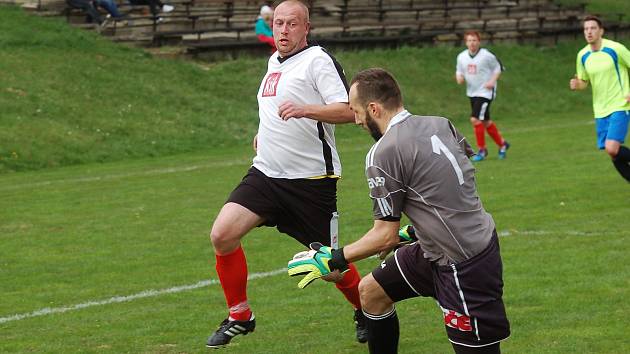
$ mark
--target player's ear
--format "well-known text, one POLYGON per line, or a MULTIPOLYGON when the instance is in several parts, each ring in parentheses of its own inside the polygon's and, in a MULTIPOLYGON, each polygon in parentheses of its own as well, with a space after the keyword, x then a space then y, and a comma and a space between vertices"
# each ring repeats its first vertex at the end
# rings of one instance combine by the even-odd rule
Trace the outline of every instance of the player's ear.
POLYGON ((369 102, 367 106, 367 110, 371 113, 372 116, 377 116, 380 112, 380 105, 376 102, 369 102))

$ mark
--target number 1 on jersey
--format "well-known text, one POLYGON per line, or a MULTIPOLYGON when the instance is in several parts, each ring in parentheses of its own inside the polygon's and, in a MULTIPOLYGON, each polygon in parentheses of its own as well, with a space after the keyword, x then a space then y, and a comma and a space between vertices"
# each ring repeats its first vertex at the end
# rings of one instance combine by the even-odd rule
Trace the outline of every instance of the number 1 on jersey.
POLYGON ((447 157, 454 169, 458 179, 460 185, 464 184, 463 172, 457 162, 455 157, 448 148, 436 135, 432 135, 431 140, 433 153, 439 154, 440 156, 442 152, 447 157))

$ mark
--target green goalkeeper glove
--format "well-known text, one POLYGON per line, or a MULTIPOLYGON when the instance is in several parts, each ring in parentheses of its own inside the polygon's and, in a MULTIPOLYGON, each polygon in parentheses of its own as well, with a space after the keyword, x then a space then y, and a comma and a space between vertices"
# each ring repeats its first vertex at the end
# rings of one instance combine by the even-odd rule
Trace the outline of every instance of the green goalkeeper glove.
POLYGON ((381 259, 385 259, 388 254, 393 250, 395 250, 403 246, 418 241, 413 225, 408 224, 400 228, 398 233, 399 239, 399 243, 392 249, 384 251, 379 252, 378 257, 381 259))
POLYGON ((318 242, 309 244, 310 250, 297 253, 292 260, 288 262, 288 274, 291 276, 306 275, 298 284, 299 288, 303 289, 316 279, 323 277, 336 270, 344 274, 348 269, 348 264, 343 255, 343 249, 333 249, 318 242))

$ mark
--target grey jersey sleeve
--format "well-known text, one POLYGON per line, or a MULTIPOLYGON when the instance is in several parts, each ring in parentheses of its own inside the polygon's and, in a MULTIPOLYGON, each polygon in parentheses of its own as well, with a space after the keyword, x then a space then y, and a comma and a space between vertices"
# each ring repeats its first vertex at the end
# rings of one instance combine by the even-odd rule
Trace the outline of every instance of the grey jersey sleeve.
POLYGON ((475 153, 472 147, 467 141, 465 137, 455 128, 453 124, 449 121, 448 123, 450 129, 454 136, 456 140, 459 144, 462 150, 466 155, 468 157, 472 157, 475 153))
POLYGON ((374 219, 397 220, 401 218, 405 196, 405 190, 403 180, 403 173, 399 162, 400 158, 394 146, 387 146, 383 149, 381 149, 376 157, 374 153, 379 147, 378 143, 370 150, 366 164, 366 174, 368 186, 370 190, 370 197, 373 201, 373 211, 374 219))

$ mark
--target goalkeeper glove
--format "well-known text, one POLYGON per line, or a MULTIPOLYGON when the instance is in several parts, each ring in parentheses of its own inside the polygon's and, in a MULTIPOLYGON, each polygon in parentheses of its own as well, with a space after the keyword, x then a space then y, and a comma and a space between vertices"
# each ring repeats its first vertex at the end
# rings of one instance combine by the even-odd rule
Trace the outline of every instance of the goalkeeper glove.
POLYGON ((310 250, 297 253, 292 260, 288 262, 288 274, 291 276, 306 275, 298 284, 299 288, 303 289, 315 280, 327 275, 336 270, 342 273, 348 271, 348 263, 345 259, 343 253, 343 249, 333 249, 318 242, 314 242, 309 245, 310 250))
POLYGON ((418 241, 413 225, 408 224, 400 228, 398 233, 399 239, 399 243, 392 249, 379 252, 378 257, 381 259, 385 259, 388 254, 393 250, 397 249, 403 246, 418 241))

